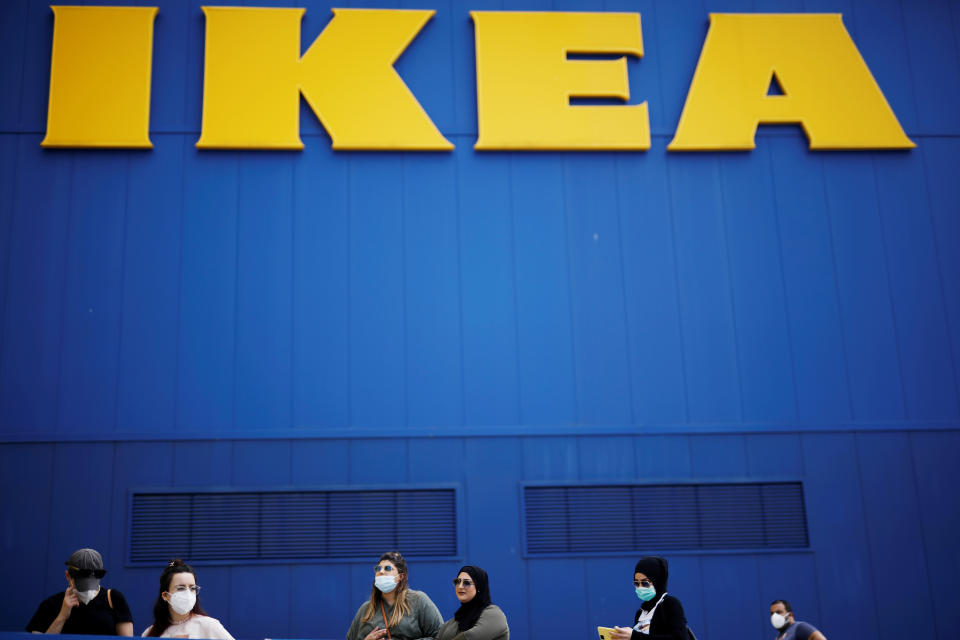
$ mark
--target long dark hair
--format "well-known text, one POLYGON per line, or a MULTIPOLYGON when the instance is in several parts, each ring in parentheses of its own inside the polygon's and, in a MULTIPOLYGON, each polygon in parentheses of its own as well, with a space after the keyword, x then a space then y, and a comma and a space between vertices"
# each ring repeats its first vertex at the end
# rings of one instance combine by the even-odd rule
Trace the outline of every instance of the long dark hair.
MULTIPOLYGON (((395 567, 398 573, 395 591, 396 597, 394 607, 389 620, 385 620, 384 624, 389 627, 396 626, 404 616, 410 613, 411 608, 407 598, 408 588, 408 572, 407 565, 402 555, 397 551, 392 551, 382 554, 378 563, 388 559, 395 567)), ((383 600, 383 595, 374 583, 369 602, 361 622, 366 622, 372 619, 383 600)))
MULTIPOLYGON (((180 573, 189 573, 197 576, 192 567, 183 562, 180 558, 176 558, 166 566, 160 577, 160 592, 154 605, 153 610, 154 621, 147 636, 152 637, 159 637, 172 623, 170 615, 170 608, 168 602, 161 597, 164 592, 168 592, 169 586, 174 575, 180 573)), ((207 615, 200 605, 199 595, 195 604, 190 614, 207 615)))
POLYGON ((487 573, 479 567, 469 565, 461 567, 457 575, 464 572, 472 578, 477 592, 474 598, 468 602, 461 604, 454 616, 458 624, 458 631, 463 632, 474 627, 485 608, 491 604, 491 598, 487 573))

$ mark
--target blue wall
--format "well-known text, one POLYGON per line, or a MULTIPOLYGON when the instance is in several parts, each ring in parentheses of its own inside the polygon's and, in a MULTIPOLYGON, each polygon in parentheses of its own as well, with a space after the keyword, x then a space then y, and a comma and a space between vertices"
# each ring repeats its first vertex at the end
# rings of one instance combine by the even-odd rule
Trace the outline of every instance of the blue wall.
MULTIPOLYGON (((950 638, 960 614, 948 599, 960 570, 957 456, 960 452, 960 181, 960 4, 945 1, 671 2, 508 2, 507 9, 640 11, 646 57, 630 63, 631 102, 649 101, 653 141, 649 153, 477 153, 471 9, 502 9, 500 2, 345 2, 335 6, 435 8, 438 13, 399 60, 398 70, 456 151, 449 153, 334 153, 316 117, 302 106, 303 152, 199 152, 204 25, 199 2, 160 2, 155 31, 151 151, 43 150, 52 27, 48 4, 24 0, 0 3, 0 385, 0 547, 19 586, 0 599, 0 629, 22 629, 39 599, 60 588, 63 559, 80 545, 104 550, 113 584, 129 595, 139 631, 145 626, 158 569, 124 567, 127 496, 136 487, 307 487, 379 483, 459 483, 465 497, 463 558, 487 567, 517 639, 589 637, 596 624, 625 624, 636 605, 627 580, 635 557, 536 559, 523 557, 518 496, 523 481, 801 479, 805 487, 811 542, 809 553, 672 553, 671 591, 683 599, 693 627, 706 639, 767 637, 766 603, 784 596, 831 637, 892 637, 911 625, 919 638, 950 638), (811 153, 798 127, 761 128, 755 152, 721 154, 666 154, 705 35, 709 11, 838 11, 916 149, 909 152, 811 153), (880 618, 895 608, 897 626, 880 618)), ((238 636, 340 636, 369 589, 369 563, 202 568, 205 603, 238 636)), ((433 595, 446 618, 454 610, 449 563, 415 563, 413 582, 433 595)), ((330 4, 307 1, 305 5, 304 47, 328 22, 330 4)))

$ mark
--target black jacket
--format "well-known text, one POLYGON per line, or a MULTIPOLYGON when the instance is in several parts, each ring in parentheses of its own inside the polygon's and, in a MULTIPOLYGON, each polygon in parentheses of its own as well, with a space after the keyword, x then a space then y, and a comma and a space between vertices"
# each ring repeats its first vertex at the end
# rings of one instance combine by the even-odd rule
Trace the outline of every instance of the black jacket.
MULTIPOLYGON (((687 624, 681 601, 666 593, 655 610, 650 625, 649 635, 634 631, 630 640, 687 640, 687 624)), ((643 609, 641 608, 635 613, 634 624, 638 621, 643 609)))

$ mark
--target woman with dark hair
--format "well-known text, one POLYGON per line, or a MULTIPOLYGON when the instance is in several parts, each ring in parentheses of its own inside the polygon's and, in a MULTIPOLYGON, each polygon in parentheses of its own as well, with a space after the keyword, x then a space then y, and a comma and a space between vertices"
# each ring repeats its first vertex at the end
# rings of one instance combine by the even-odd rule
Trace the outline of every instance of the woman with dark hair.
POLYGON ((479 640, 509 640, 509 629, 505 615, 500 608, 492 604, 487 573, 479 567, 467 565, 461 568, 457 577, 453 581, 457 598, 461 604, 453 618, 444 623, 437 635, 436 640, 479 640))
POLYGON ((196 583, 194 570, 178 558, 169 563, 160 576, 160 592, 153 608, 154 623, 143 632, 143 637, 198 638, 220 640, 234 640, 218 620, 209 617, 200 605, 198 598, 199 587, 196 583))
POLYGON ((640 640, 646 638, 653 640, 688 640, 688 635, 686 619, 681 602, 676 598, 667 594, 668 565, 665 558, 654 556, 644 556, 635 565, 633 583, 637 597, 642 601, 641 607, 636 611, 633 628, 616 626, 611 636, 613 640, 640 640))
POLYGON ((383 553, 374 569, 374 580, 370 597, 358 610, 346 635, 346 640, 378 640, 383 637, 389 640, 432 640, 443 621, 436 606, 424 592, 409 589, 407 564, 398 551, 383 553))

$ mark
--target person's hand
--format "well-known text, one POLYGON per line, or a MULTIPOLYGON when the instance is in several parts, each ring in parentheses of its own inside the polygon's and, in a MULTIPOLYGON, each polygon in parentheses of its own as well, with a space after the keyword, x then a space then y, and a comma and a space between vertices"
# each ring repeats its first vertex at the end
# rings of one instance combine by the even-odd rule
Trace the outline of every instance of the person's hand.
POLYGON ((65 591, 59 616, 63 619, 69 618, 73 608, 79 606, 79 600, 74 587, 70 586, 65 591))
POLYGON ((623 627, 615 626, 611 635, 613 640, 630 640, 633 630, 629 627, 623 627))
POLYGON ((387 631, 385 628, 382 629, 378 626, 367 635, 363 640, 378 640, 386 635, 387 631))

